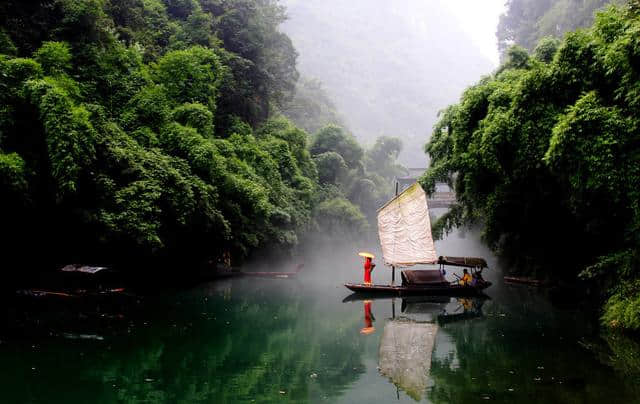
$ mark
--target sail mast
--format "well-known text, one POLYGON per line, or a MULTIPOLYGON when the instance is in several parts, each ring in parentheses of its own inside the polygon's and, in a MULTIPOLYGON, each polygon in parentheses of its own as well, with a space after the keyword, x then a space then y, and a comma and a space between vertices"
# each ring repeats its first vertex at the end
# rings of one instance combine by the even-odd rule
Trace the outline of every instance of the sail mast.
MULTIPOLYGON (((395 283, 395 265, 392 265, 392 277, 391 284, 394 285, 395 283)), ((395 187, 395 197, 399 196, 398 195, 398 193, 399 183, 397 179, 396 178, 395 187)))

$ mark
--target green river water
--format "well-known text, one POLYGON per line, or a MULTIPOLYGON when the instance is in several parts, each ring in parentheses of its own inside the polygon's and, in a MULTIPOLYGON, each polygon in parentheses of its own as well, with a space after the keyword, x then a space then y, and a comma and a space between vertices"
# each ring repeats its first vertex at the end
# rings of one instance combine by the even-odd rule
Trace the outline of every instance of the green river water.
MULTIPOLYGON (((0 336, 0 403, 321 403, 389 403, 402 402, 467 403, 488 402, 523 403, 638 403, 638 344, 622 337, 601 337, 596 323, 578 304, 553 305, 543 290, 503 285, 498 261, 481 244, 477 233, 457 231, 436 244, 439 254, 487 256, 491 267, 484 275, 495 284, 486 291, 491 299, 462 301, 457 299, 414 301, 383 299, 371 301, 372 332, 365 335, 365 301, 342 301, 351 293, 341 285, 345 281, 355 281, 361 278, 361 264, 356 253, 363 245, 314 251, 305 257, 305 268, 298 279, 235 279, 206 283, 195 287, 147 295, 122 312, 82 313, 72 320, 41 307, 26 315, 9 311, 2 318, 4 329, 11 329, 10 337, 0 336), (391 331, 395 324, 402 324, 409 333, 409 340, 394 333, 396 352, 381 355, 384 330, 391 331), (431 340, 424 339, 426 329, 431 340)), ((380 264, 373 275, 378 282, 388 281, 391 273, 380 264)))

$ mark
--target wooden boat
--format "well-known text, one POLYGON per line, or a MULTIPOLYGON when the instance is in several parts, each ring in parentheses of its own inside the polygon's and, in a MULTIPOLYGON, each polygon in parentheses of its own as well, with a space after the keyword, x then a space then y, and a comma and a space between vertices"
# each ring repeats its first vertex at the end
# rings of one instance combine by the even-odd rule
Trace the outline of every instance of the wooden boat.
POLYGON ((41 276, 38 287, 27 289, 16 290, 16 296, 23 298, 37 299, 44 300, 59 299, 66 300, 70 299, 79 300, 97 300, 108 299, 115 296, 127 296, 129 295, 118 279, 116 272, 109 268, 105 267, 72 264, 64 267, 55 272, 41 276))
POLYGON ((392 268, 392 285, 348 283, 344 286, 357 293, 391 295, 397 296, 420 295, 477 296, 482 295, 482 291, 491 286, 491 282, 485 281, 482 276, 482 271, 488 266, 484 258, 472 257, 437 256, 431 230, 426 194, 418 183, 415 183, 397 195, 378 210, 378 232, 385 264, 392 268), (451 282, 445 279, 445 266, 451 266, 468 268, 471 279, 463 284, 458 280, 451 282), (401 274, 402 282, 399 286, 395 284, 395 267, 409 267, 418 264, 438 265, 438 269, 422 270, 403 270, 401 274))
POLYGON ((431 285, 412 286, 394 285, 379 285, 375 284, 371 285, 346 283, 345 287, 354 292, 364 294, 388 295, 397 296, 424 295, 466 296, 483 296, 483 290, 491 286, 491 282, 485 282, 481 287, 471 286, 463 286, 458 284, 440 285, 431 286, 431 285))
POLYGON ((504 276, 503 280, 504 278, 505 283, 516 284, 520 284, 537 287, 546 286, 546 282, 542 280, 535 279, 522 277, 506 276, 504 276))

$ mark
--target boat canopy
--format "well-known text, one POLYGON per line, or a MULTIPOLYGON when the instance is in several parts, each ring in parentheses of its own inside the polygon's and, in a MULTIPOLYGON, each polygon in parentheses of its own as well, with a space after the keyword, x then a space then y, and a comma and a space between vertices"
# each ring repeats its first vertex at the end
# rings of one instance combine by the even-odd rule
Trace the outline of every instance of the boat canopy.
POLYGON ((487 263, 485 259, 477 257, 458 257, 444 256, 440 256, 438 262, 440 264, 455 266, 465 267, 472 268, 478 268, 482 269, 487 267, 487 263))
POLYGON ((384 261, 388 265, 406 267, 418 264, 434 264, 438 262, 432 235, 426 194, 418 183, 414 184, 385 204, 378 212, 378 230, 384 261))
POLYGON ((444 276, 440 270, 405 270, 401 272, 402 282, 403 285, 448 285, 449 283, 444 276))

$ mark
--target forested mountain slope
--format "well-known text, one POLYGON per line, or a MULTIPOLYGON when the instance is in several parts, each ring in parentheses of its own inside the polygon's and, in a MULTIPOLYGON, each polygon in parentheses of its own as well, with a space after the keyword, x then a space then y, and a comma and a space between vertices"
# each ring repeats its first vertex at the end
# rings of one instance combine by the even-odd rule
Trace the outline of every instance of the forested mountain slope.
POLYGON ((561 39, 564 33, 570 31, 590 26, 593 21, 594 13, 609 4, 624 4, 626 0, 508 0, 506 13, 501 16, 497 32, 499 50, 503 52, 511 45, 519 45, 531 51, 541 39, 547 36, 551 36, 561 39))
MULTIPOLYGON (((297 81, 296 52, 287 36, 278 30, 285 11, 275 0, 44 0, 29 2, 11 0, 0 3, 0 190, 2 198, 0 242, 8 262, 118 262, 152 257, 196 261, 231 252, 236 263, 256 249, 270 247, 285 252, 291 250, 307 232, 345 224, 357 232, 368 226, 359 207, 349 201, 357 184, 370 186, 370 199, 381 197, 373 181, 384 182, 374 166, 365 162, 366 151, 339 128, 327 128, 332 141, 310 151, 312 137, 275 113, 291 100, 297 81), (322 166, 328 155, 342 165, 322 166)), ((396 153, 393 146, 378 165, 392 167, 396 153)))

